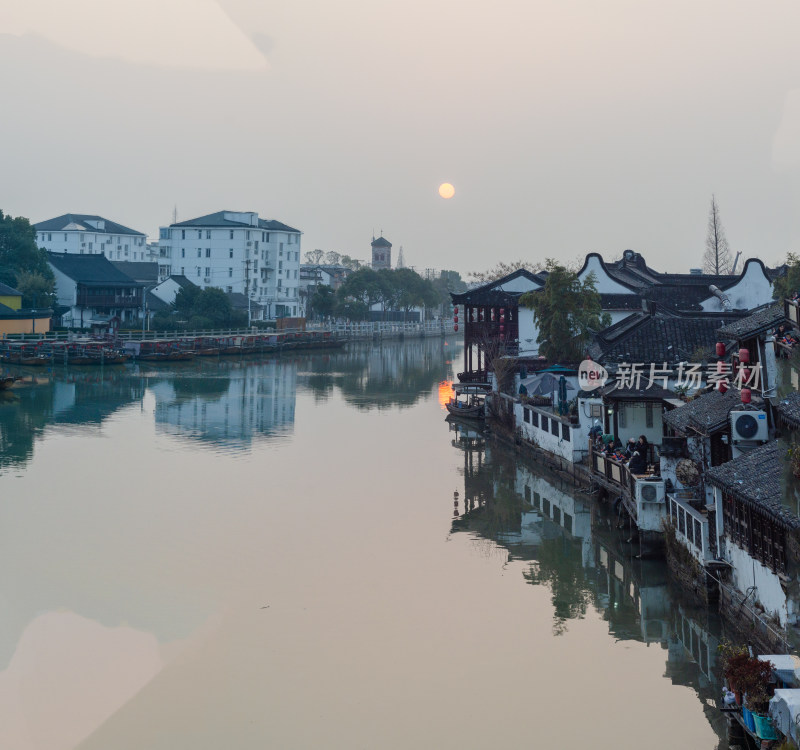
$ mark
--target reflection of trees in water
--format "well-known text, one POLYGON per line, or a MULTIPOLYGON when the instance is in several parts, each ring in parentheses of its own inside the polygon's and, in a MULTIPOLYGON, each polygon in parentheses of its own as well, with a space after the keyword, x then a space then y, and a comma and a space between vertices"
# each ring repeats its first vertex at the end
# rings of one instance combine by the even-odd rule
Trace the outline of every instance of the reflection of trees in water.
POLYGON ((545 585, 551 590, 554 613, 553 635, 560 635, 567 631, 567 620, 583 618, 592 599, 592 588, 583 565, 580 542, 568 539, 565 535, 543 540, 536 551, 536 559, 530 563, 529 570, 523 573, 525 580, 532 585, 545 585))
POLYGON ((448 361, 458 349, 437 337, 378 344, 352 344, 342 351, 327 355, 314 355, 310 357, 311 371, 300 375, 301 383, 320 400, 326 399, 338 388, 347 402, 363 409, 413 405, 439 381, 447 378, 453 371, 448 361))
POLYGON ((100 424, 117 410, 142 397, 143 383, 126 369, 104 371, 55 370, 51 373, 40 373, 26 378, 12 390, 4 392, 0 404, 0 471, 27 463, 32 456, 35 441, 49 424, 66 424, 71 425, 100 424))

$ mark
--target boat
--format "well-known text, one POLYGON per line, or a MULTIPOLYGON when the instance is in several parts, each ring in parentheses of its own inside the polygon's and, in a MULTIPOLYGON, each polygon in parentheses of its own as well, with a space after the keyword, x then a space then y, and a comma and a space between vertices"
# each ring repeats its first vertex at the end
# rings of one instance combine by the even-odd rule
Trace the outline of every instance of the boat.
POLYGON ((491 385, 486 383, 459 383, 453 385, 454 396, 445 404, 447 410, 451 415, 462 419, 483 420, 485 416, 485 397, 491 389, 491 385))

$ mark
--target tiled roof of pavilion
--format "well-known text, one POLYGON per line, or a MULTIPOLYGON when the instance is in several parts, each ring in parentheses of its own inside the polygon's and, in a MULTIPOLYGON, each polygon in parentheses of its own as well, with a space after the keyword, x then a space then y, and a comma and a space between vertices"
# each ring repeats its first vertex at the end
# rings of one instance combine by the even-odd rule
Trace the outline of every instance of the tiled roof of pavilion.
POLYGON ((800 529, 800 518, 783 505, 781 483, 782 467, 778 442, 773 440, 747 453, 719 466, 706 470, 706 479, 712 485, 731 495, 742 502, 763 512, 785 528, 800 529))

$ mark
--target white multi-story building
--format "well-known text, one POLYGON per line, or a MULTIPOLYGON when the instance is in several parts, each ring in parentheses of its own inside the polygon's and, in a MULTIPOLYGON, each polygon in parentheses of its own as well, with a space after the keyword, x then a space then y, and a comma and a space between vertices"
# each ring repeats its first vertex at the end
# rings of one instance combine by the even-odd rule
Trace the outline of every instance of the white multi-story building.
POLYGON ((299 308, 300 231, 275 220, 260 219, 257 212, 220 211, 215 213, 160 228, 159 243, 161 252, 160 264, 173 275, 183 275, 200 287, 217 287, 229 292, 243 293, 261 305, 267 318, 297 316, 299 308))
POLYGON ((148 252, 146 235, 100 216, 80 214, 67 214, 34 224, 38 246, 52 252, 61 253, 91 255, 103 255, 110 260, 119 261, 146 261, 148 252))

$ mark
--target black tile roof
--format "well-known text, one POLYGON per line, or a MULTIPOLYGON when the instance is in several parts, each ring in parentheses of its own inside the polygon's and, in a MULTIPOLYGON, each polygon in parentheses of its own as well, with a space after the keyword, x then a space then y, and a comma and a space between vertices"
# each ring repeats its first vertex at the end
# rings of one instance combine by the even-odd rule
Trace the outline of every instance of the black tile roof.
POLYGON ((300 230, 294 228, 275 220, 259 219, 257 227, 245 222, 232 220, 225 218, 225 213, 239 213, 241 212, 221 211, 185 221, 171 224, 170 227, 180 228, 189 227, 222 227, 239 228, 260 229, 274 231, 280 231, 292 233, 300 233, 300 230))
POLYGON ((382 236, 377 239, 373 239, 371 243, 371 247, 390 247, 393 245, 387 240, 382 236))
POLYGON ((786 528, 800 529, 800 518, 782 504, 781 478, 782 470, 778 441, 771 441, 731 461, 706 471, 706 479, 712 485, 733 496, 737 499, 761 511, 786 528))
POLYGON ((641 377, 638 388, 630 387, 618 387, 616 380, 600 389, 600 394, 605 401, 629 400, 646 401, 661 401, 667 399, 675 399, 676 395, 672 390, 666 389, 656 384, 661 381, 652 382, 646 377, 641 377))
POLYGON ((780 419, 785 425, 791 429, 800 429, 800 392, 796 391, 792 391, 786 398, 780 400, 775 409, 780 419))
POLYGON ((692 430, 704 435, 709 435, 727 427, 729 411, 736 408, 743 408, 740 391, 731 388, 724 394, 717 390, 710 391, 667 413, 664 417, 664 423, 671 427, 678 432, 684 434, 692 430))
POLYGON ((785 317, 782 303, 770 303, 759 308, 754 312, 747 316, 722 327, 719 332, 722 337, 739 341, 754 337, 775 327, 785 321, 785 317))
POLYGON ((624 294, 600 293, 601 302, 601 306, 604 311, 613 310, 628 310, 637 311, 642 309, 642 298, 636 294, 624 294))
POLYGON ((22 293, 15 289, 7 285, 0 282, 0 296, 22 296, 22 293))
POLYGON ((533 273, 526 269, 519 269, 499 279, 493 280, 479 286, 469 289, 462 293, 451 293, 452 304, 467 304, 494 305, 511 303, 517 306, 517 300, 524 292, 509 292, 501 289, 503 284, 521 277, 525 278, 543 286, 546 280, 544 276, 533 273))
POLYGON ((114 266, 131 278, 142 283, 155 284, 158 282, 159 263, 155 262, 111 261, 114 266))
POLYGON ((180 274, 172 275, 169 278, 177 284, 183 289, 187 289, 196 285, 184 275, 180 274))
MULTIPOLYGON (((245 294, 236 292, 231 292, 226 294, 230 301, 232 309, 240 311, 246 311, 248 308, 248 299, 245 294)), ((252 311, 260 310, 262 306, 253 300, 251 300, 250 305, 251 312, 252 311)))
POLYGON ((35 231, 63 231, 71 224, 77 225, 83 230, 94 233, 102 233, 128 235, 147 236, 142 232, 137 231, 97 215, 79 214, 68 213, 58 217, 33 224, 35 231), (105 221, 105 227, 101 230, 88 223, 90 221, 105 221))
POLYGON ((719 338, 719 326, 735 321, 744 314, 735 312, 725 313, 674 313, 657 309, 652 312, 635 313, 614 325, 595 334, 589 352, 594 359, 604 364, 610 364, 623 362, 649 364, 666 362, 671 364, 683 361, 691 361, 698 349, 712 349, 719 338))
POLYGON ((103 255, 84 255, 64 253, 55 253, 49 252, 47 258, 53 267, 71 279, 84 285, 105 285, 132 286, 139 287, 143 285, 122 272, 103 255))

